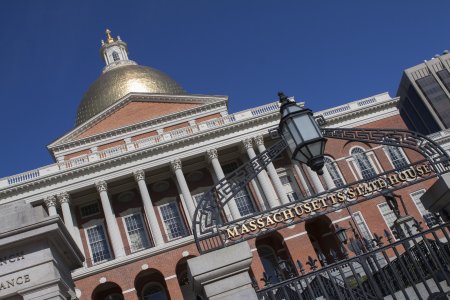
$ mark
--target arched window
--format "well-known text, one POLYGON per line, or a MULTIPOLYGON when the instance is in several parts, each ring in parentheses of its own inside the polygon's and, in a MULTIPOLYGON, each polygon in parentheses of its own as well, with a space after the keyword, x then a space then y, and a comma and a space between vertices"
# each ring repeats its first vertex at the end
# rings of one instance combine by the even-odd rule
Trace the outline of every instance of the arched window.
POLYGON ((271 247, 264 245, 257 247, 257 250, 259 255, 266 275, 269 279, 271 284, 279 282, 279 278, 277 270, 277 261, 276 256, 274 251, 271 247))
POLYGON ((114 61, 118 61, 120 58, 117 52, 115 50, 114 52, 113 50, 112 55, 114 61))
POLYGON ((324 157, 324 160, 326 169, 330 175, 336 187, 339 187, 344 185, 344 182, 339 171, 338 172, 338 168, 333 160, 328 157, 324 157))
POLYGON ((406 159, 401 150, 397 147, 391 146, 387 146, 386 148, 386 152, 387 152, 392 163, 395 169, 401 169, 407 166, 408 164, 407 160, 406 159))
POLYGON ((142 294, 142 299, 145 300, 167 300, 166 290, 159 284, 154 282, 152 283, 148 283, 144 288, 142 294))
POLYGON ((354 158, 363 178, 364 179, 368 179, 375 176, 376 174, 374 167, 371 164, 367 155, 362 148, 355 148, 351 150, 351 154, 354 158))

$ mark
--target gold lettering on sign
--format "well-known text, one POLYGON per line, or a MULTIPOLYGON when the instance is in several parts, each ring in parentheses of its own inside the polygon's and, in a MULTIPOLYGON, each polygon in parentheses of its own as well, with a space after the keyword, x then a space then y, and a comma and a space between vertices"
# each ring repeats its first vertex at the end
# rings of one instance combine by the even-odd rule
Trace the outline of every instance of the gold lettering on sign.
POLYGON ((226 229, 226 235, 228 239, 238 238, 242 235, 248 234, 264 228, 271 227, 280 223, 287 223, 296 218, 300 218, 333 205, 354 200, 362 196, 366 196, 370 194, 407 181, 413 181, 425 175, 429 174, 432 170, 429 165, 418 165, 402 171, 395 173, 383 178, 379 178, 369 182, 365 182, 336 192, 332 194, 306 202, 298 203, 290 207, 266 216, 255 219, 245 221, 242 223, 226 229))

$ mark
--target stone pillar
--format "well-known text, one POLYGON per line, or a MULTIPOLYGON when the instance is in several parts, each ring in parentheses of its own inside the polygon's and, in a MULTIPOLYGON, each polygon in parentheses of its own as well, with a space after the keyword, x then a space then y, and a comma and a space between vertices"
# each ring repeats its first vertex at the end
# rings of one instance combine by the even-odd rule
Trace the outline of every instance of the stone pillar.
POLYGON ((110 203, 107 191, 107 183, 104 181, 100 181, 95 184, 100 196, 100 197, 107 226, 107 229, 112 246, 114 253, 116 259, 120 257, 125 256, 124 248, 119 229, 117 224, 115 216, 110 203))
POLYGON ((312 171, 307 165, 306 168, 305 168, 313 184, 315 191, 318 193, 324 192, 325 190, 321 182, 319 177, 316 172, 312 171))
MULTIPOLYGON (((274 186, 276 192, 282 204, 286 204, 290 202, 285 191, 277 172, 272 162, 270 162, 267 166, 266 168, 274 186)), ((254 139, 258 149, 259 153, 266 151, 266 149, 264 145, 263 136, 261 135, 257 135, 254 139)))
MULTIPOLYGON (((275 192, 271 183, 265 170, 262 170, 257 176, 259 182, 262 188, 266 198, 271 208, 280 205, 275 192)), ((252 141, 251 139, 245 139, 243 142, 245 148, 250 159, 256 158, 256 154, 253 148, 252 141)))
POLYGON ((76 241, 73 223, 72 215, 70 207, 70 197, 68 193, 65 192, 60 194, 57 197, 61 206, 62 214, 63 212, 64 223, 69 232, 72 237, 76 241))
POLYGON ((306 195, 307 197, 312 195, 312 192, 309 183, 306 181, 305 176, 301 167, 297 162, 293 161, 292 160, 292 164, 297 175, 306 193, 306 195))
POLYGON ((48 210, 49 216, 53 216, 57 215, 56 204, 57 206, 57 200, 55 196, 49 196, 45 198, 44 202, 48 210))
MULTIPOLYGON (((209 149, 211 150, 207 150, 208 159, 213 167, 216 177, 218 181, 222 180, 225 176, 219 161, 218 158, 217 150, 215 149, 209 149)), ((232 218, 235 219, 239 219, 240 217, 240 213, 234 198, 232 198, 224 207, 225 213, 227 214, 227 218, 231 213, 232 218)))
POLYGON ((145 180, 145 172, 142 170, 138 170, 133 173, 135 179, 138 184, 139 189, 141 196, 147 221, 148 222, 155 246, 161 246, 164 242, 163 238, 152 203, 148 190, 145 180))
POLYGON ((235 300, 239 299, 254 300, 258 299, 254 289, 248 272, 252 261, 252 255, 248 242, 244 242, 221 249, 187 260, 189 270, 190 282, 197 295, 202 295, 211 300, 235 300))
POLYGON ((324 166, 323 169, 323 173, 322 177, 323 177, 328 189, 332 189, 337 187, 336 186, 326 166, 324 166))
POLYGON ((195 212, 195 205, 193 201, 192 197, 182 170, 182 164, 180 159, 176 159, 171 162, 171 166, 172 170, 175 174, 177 180, 178 186, 180 189, 182 193, 184 200, 185 203, 189 213, 189 218, 191 222, 195 212))

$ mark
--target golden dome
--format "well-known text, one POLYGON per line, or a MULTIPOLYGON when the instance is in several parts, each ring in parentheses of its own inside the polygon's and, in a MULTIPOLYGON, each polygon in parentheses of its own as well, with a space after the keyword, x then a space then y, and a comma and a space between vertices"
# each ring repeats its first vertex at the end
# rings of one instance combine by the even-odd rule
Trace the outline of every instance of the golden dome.
POLYGON ((78 109, 76 121, 77 126, 81 124, 130 93, 174 94, 186 94, 182 87, 178 85, 175 81, 161 71, 148 67, 136 65, 126 65, 114 68, 103 73, 90 87, 84 95, 78 109))

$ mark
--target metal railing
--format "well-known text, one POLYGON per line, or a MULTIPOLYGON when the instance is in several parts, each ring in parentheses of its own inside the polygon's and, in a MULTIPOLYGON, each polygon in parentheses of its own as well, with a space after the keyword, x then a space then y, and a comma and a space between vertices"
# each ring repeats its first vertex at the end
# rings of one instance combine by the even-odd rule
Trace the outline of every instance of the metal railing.
POLYGON ((267 282, 265 288, 257 289, 258 299, 263 300, 331 299, 350 299, 354 300, 371 299, 435 299, 439 296, 444 297, 450 294, 450 270, 449 223, 441 224, 424 232, 416 222, 415 226, 418 233, 396 241, 386 229, 383 236, 374 234, 374 238, 369 247, 361 247, 360 251, 350 258, 344 247, 339 255, 333 254, 327 260, 323 255, 319 260, 309 257, 305 264, 309 266, 309 273, 301 262, 297 261, 298 268, 290 274, 291 278, 275 284, 267 282))

